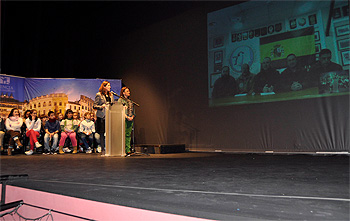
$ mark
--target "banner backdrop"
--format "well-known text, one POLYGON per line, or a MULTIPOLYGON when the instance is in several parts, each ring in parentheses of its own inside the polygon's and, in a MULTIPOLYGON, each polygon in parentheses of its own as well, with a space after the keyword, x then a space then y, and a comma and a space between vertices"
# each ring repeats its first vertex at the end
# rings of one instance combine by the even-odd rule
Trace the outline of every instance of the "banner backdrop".
POLYGON ((76 101, 80 99, 80 95, 83 95, 92 99, 94 99, 97 92, 98 92, 99 88, 103 81, 108 80, 111 84, 111 90, 119 94, 121 89, 121 80, 111 79, 59 79, 55 78, 51 79, 43 79, 27 78, 24 83, 25 95, 24 93, 25 100, 30 100, 36 97, 49 94, 63 93, 68 96, 69 101, 76 101))
POLYGON ((5 75, 0 75, 0 89, 2 98, 8 96, 6 97, 11 97, 12 95, 13 99, 15 99, 22 102, 24 101, 24 86, 25 78, 13 76, 5 75))
POLYGON ((22 114, 27 109, 36 109, 39 115, 47 114, 50 110, 56 113, 64 113, 66 109, 71 109, 75 112, 78 112, 82 116, 86 111, 94 112, 93 105, 96 93, 97 93, 102 82, 106 80, 111 83, 111 90, 119 94, 121 89, 121 80, 117 79, 64 79, 54 78, 50 79, 36 78, 27 78, 15 77, 7 75, 1 75, 1 109, 0 111, 1 117, 6 117, 12 108, 18 108, 22 114))

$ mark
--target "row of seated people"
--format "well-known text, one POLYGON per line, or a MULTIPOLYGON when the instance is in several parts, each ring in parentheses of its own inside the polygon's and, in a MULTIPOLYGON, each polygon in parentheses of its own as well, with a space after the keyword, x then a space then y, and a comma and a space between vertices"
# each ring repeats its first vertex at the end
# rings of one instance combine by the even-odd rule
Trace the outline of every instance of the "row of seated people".
POLYGON ((281 74, 271 66, 271 58, 268 57, 264 58, 261 64, 261 71, 255 75, 250 72, 250 68, 248 64, 242 64, 242 74, 236 79, 230 75, 230 71, 228 66, 223 66, 221 77, 215 81, 212 96, 214 98, 218 98, 232 96, 238 94, 268 93, 272 92, 276 93, 292 91, 297 91, 308 88, 315 87, 319 87, 319 81, 321 74, 333 71, 343 71, 342 66, 331 61, 332 55, 330 49, 322 49, 319 55, 319 61, 314 64, 310 68, 306 68, 299 65, 297 58, 295 54, 291 54, 287 56, 287 67, 281 74))
POLYGON ((69 109, 66 112, 64 116, 60 113, 56 118, 54 112, 50 111, 47 116, 42 116, 38 119, 36 110, 27 110, 24 114, 24 118, 21 118, 18 109, 14 108, 11 111, 6 120, 0 118, 0 139, 1 153, 7 145, 7 154, 11 156, 13 151, 20 152, 25 152, 26 155, 32 155, 36 149, 45 154, 52 154, 70 152, 74 154, 78 152, 78 147, 80 152, 92 153, 95 146, 95 152, 101 152, 100 139, 100 135, 95 132, 95 123, 89 112, 84 114, 84 119, 80 122, 78 114, 69 109), (28 151, 26 151, 26 145, 29 141, 30 146, 28 151), (72 147, 70 150, 70 143, 72 147))

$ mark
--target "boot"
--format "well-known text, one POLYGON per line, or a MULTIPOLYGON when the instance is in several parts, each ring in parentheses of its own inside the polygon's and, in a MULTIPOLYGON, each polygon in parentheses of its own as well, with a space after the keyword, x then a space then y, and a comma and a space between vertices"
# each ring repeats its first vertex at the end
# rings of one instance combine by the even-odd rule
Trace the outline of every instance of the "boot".
POLYGON ((17 136, 15 139, 14 137, 14 140, 16 143, 18 147, 23 147, 23 146, 17 136))
POLYGON ((73 152, 71 153, 76 154, 77 152, 77 146, 73 146, 73 152))
POLYGON ((64 154, 63 147, 64 146, 59 146, 59 154, 64 154))
POLYGON ((8 156, 11 156, 12 154, 12 148, 8 148, 7 150, 8 156))

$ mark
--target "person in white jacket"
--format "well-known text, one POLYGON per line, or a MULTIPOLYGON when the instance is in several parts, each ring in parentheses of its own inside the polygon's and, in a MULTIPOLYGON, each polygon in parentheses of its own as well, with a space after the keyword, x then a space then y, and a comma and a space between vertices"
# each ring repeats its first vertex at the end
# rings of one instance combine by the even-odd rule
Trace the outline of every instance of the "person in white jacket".
POLYGON ((34 144, 36 148, 43 146, 38 142, 37 138, 40 136, 41 122, 40 118, 37 117, 37 111, 33 109, 32 111, 31 109, 31 115, 26 119, 25 123, 27 128, 26 129, 26 136, 29 137, 30 141, 30 150, 25 152, 26 155, 32 155, 34 151, 34 144))
POLYGON ((92 153, 92 149, 89 145, 90 142, 91 147, 93 144, 93 138, 95 131, 95 125, 94 121, 91 120, 91 116, 90 112, 86 112, 84 115, 84 119, 85 118, 80 124, 79 131, 81 139, 83 142, 86 149, 86 153, 92 153), (87 142, 87 138, 89 141, 89 143, 87 142))
POLYGON ((21 135, 21 128, 23 124, 23 120, 20 116, 19 110, 17 108, 13 108, 8 116, 8 117, 5 122, 5 126, 7 131, 6 133, 10 135, 8 153, 8 155, 12 155, 12 151, 16 141, 16 143, 18 147, 22 147, 23 146, 20 141, 19 139, 21 135))

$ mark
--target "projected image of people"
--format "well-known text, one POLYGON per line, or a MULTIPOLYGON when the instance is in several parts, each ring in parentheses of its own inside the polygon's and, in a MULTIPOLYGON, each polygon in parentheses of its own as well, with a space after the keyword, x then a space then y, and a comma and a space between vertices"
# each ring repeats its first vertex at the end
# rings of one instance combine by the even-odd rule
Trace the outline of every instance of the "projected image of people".
POLYGON ((343 69, 342 66, 331 61, 332 57, 332 52, 328 49, 322 49, 319 55, 319 61, 314 64, 310 69, 309 78, 308 80, 310 85, 314 86, 315 87, 319 87, 320 93, 324 93, 327 91, 332 91, 330 90, 330 86, 331 85, 327 86, 327 83, 321 83, 321 82, 320 78, 325 74, 331 72, 336 72, 341 73, 343 69))
POLYGON ((220 78, 216 80, 214 84, 214 88, 212 93, 212 97, 215 98, 220 98, 224 97, 231 96, 235 95, 236 91, 236 82, 234 78, 230 74, 230 70, 228 66, 224 66, 222 69, 222 73, 220 78))
POLYGON ((242 67, 242 72, 241 76, 237 79, 238 90, 238 94, 251 94, 253 91, 254 79, 254 75, 250 72, 250 68, 248 64, 243 64, 242 67))
POLYGON ((322 1, 250 1, 208 13, 208 73, 209 107, 245 104, 317 98, 328 96, 334 96, 349 95, 349 71, 350 67, 349 50, 350 36, 349 14, 341 8, 348 8, 348 1, 336 0, 326 0, 322 1), (225 77, 218 77, 218 67, 229 66, 225 69, 231 73, 225 77), (329 12, 330 4, 337 12, 336 16, 329 12), (214 44, 216 39, 220 39, 221 44, 214 44), (236 87, 228 86, 235 83, 236 87))
POLYGON ((307 72, 304 67, 298 64, 297 58, 295 54, 289 54, 287 57, 287 67, 281 74, 281 86, 280 91, 297 91, 301 90, 306 87, 305 86, 305 80, 307 72))
POLYGON ((276 89, 278 89, 278 84, 280 80, 280 75, 278 71, 271 66, 271 58, 269 57, 265 57, 262 62, 261 65, 262 70, 256 75, 255 79, 254 88, 254 92, 257 93, 264 93, 275 92, 276 89))

